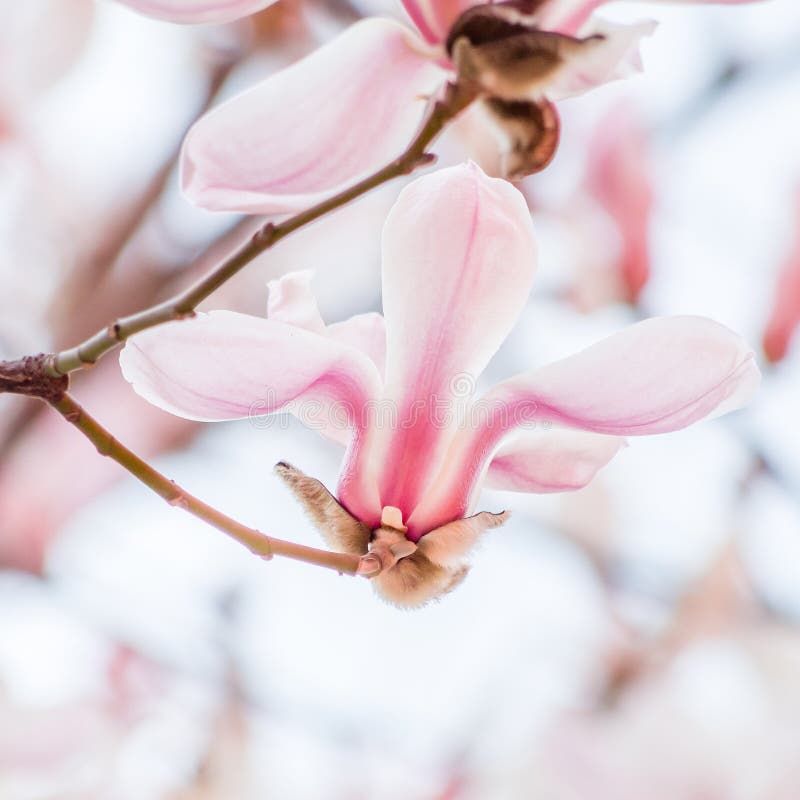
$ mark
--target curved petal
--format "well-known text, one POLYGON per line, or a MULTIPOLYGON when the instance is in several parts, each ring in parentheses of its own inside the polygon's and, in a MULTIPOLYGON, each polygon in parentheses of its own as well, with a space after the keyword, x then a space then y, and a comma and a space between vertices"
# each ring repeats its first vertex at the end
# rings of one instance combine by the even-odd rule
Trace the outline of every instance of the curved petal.
POLYGON ((626 444, 624 438, 565 429, 551 429, 542 431, 531 431, 518 434, 500 447, 490 462, 484 483, 485 487, 510 491, 543 493, 569 491, 581 488, 589 483, 598 471, 608 463, 626 444))
POLYGON ((384 317, 375 311, 356 315, 344 321, 327 326, 327 335, 340 342, 358 348, 370 358, 378 369, 379 374, 383 377, 385 371, 386 353, 386 327, 384 317))
POLYGON ((419 52, 413 34, 398 23, 380 19, 370 19, 357 23, 322 48, 205 115, 190 130, 184 143, 182 158, 182 182, 185 193, 195 203, 209 209, 271 214, 302 210, 383 166, 401 153, 414 136, 426 108, 426 98, 442 83, 444 72, 419 52))
POLYGON ((323 335, 327 335, 339 342, 364 352, 375 364, 382 378, 384 373, 386 349, 386 337, 385 322, 381 314, 373 312, 356 315, 343 321, 326 326, 318 307, 311 285, 313 278, 313 270, 302 270, 287 274, 268 283, 269 295, 267 313, 268 319, 287 323, 323 335))
POLYGON ((231 21, 257 12, 273 4, 277 0, 117 0, 141 14, 163 20, 180 23, 218 23, 231 21))
POLYGON ((669 432, 685 427, 721 409, 728 411, 747 403, 758 385, 760 376, 751 350, 739 336, 724 326, 705 318, 685 316, 654 318, 641 322, 611 336, 575 355, 499 384, 487 397, 488 402, 497 401, 509 407, 521 403, 529 409, 536 403, 538 418, 556 420, 573 427, 616 435, 637 435, 669 432))
POLYGON ((614 80, 625 78, 641 72, 642 65, 639 47, 641 39, 652 34, 657 26, 656 22, 648 20, 630 24, 619 24, 593 17, 586 25, 582 26, 579 33, 585 45, 574 49, 548 81, 546 94, 550 99, 559 100, 579 94, 614 80))
MULTIPOLYGON (((235 419, 272 413, 297 400, 326 404, 341 402, 358 413, 365 402, 379 393, 380 381, 373 364, 356 350, 324 337, 282 323, 227 311, 214 311, 189 320, 167 324, 132 337, 120 356, 120 364, 125 377, 139 394, 158 407, 182 417, 203 421, 235 419)), ((348 415, 354 428, 358 428, 361 414, 348 415)))
POLYGON ((310 269, 289 273, 268 283, 268 294, 267 315, 270 320, 277 321, 305 329, 314 333, 325 334, 325 324, 320 314, 316 300, 311 288, 313 273, 310 269))
MULTIPOLYGON (((488 178, 474 163, 440 170, 406 186, 389 215, 383 232, 383 295, 387 334, 386 386, 383 400, 396 416, 392 424, 379 425, 366 456, 381 469, 379 484, 382 505, 400 508, 406 521, 435 478, 458 423, 458 411, 468 402, 476 380, 513 325, 526 302, 534 274, 535 246, 529 211, 521 194, 505 181, 488 178)), ((407 522, 412 539, 426 532, 407 522)))
POLYGON ((433 44, 437 44, 444 41, 453 23, 459 15, 469 8, 478 4, 479 0, 401 0, 409 16, 427 41, 433 44))
POLYGON ((499 384, 479 402, 483 412, 479 422, 462 431, 447 454, 448 472, 416 512, 415 521, 421 527, 438 525, 467 514, 485 467, 505 433, 531 422, 553 422, 560 425, 616 436, 653 434, 677 430, 706 417, 730 411, 748 402, 761 378, 752 353, 740 337, 722 325, 700 317, 652 318, 627 328, 573 356, 499 384))

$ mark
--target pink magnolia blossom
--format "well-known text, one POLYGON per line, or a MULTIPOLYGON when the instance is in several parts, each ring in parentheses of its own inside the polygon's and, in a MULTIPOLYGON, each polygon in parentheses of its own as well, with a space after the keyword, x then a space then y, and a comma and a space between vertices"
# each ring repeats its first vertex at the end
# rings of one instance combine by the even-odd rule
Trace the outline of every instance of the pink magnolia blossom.
MULTIPOLYGON (((383 166, 402 152, 420 125, 429 98, 436 95, 455 69, 451 51, 452 25, 463 12, 481 5, 472 0, 405 0, 404 5, 418 31, 386 19, 372 18, 357 23, 323 47, 220 106, 199 120, 186 137, 182 162, 182 183, 189 200, 207 209, 269 214, 300 211, 383 166)), ((539 79, 507 86, 493 66, 482 63, 486 91, 498 101, 545 102, 571 96, 641 70, 638 43, 656 27, 650 20, 624 26, 591 16, 599 0, 547 0, 525 17, 525 30, 537 30, 538 63, 558 64, 539 79)), ((512 139, 518 135, 496 111, 488 116, 509 150, 522 145, 512 139)))
POLYGON ((624 436, 669 432, 742 405, 755 390, 760 377, 751 352, 738 336, 715 322, 699 317, 656 318, 634 325, 573 356, 504 381, 476 400, 474 383, 508 334, 525 306, 534 276, 535 244, 530 215, 521 193, 505 181, 488 178, 476 165, 460 165, 420 178, 404 189, 388 217, 383 234, 383 316, 370 314, 327 326, 320 317, 305 275, 291 274, 272 286, 267 319, 220 310, 138 334, 121 353, 122 371, 138 393, 161 408, 194 420, 222 420, 287 410, 347 445, 337 496, 345 510, 370 530, 387 524, 421 546, 436 564, 459 564, 481 531, 503 522, 503 515, 478 514, 445 534, 434 535, 468 515, 483 481, 494 487, 527 492, 567 491, 584 485, 624 446, 624 436))
POLYGON ((172 22, 183 23, 218 23, 227 22, 256 13, 273 4, 277 0, 117 0, 141 14, 172 22))
MULTIPOLYGON (((183 189, 192 201, 209 209, 271 214, 301 210, 384 165, 404 151, 420 124, 430 97, 437 94, 455 69, 445 44, 449 29, 458 14, 476 3, 448 2, 430 4, 406 2, 406 9, 422 35, 392 20, 373 18, 355 24, 325 46, 212 111, 196 123, 185 140, 182 164, 183 189)), ((544 38, 552 43, 563 39, 577 51, 558 55, 560 66, 542 83, 524 87, 524 100, 560 99, 638 70, 638 40, 653 29, 653 22, 620 27, 594 18, 579 27, 570 20, 555 20, 544 38), (573 33, 589 43, 578 49, 573 33)))

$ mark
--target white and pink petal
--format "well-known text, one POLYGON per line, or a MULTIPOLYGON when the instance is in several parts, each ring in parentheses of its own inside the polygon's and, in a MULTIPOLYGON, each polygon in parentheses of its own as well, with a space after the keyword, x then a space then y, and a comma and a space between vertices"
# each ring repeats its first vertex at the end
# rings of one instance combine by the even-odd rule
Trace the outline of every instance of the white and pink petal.
POLYGON ((612 81, 629 77, 642 72, 642 62, 639 48, 642 39, 652 34, 657 26, 654 21, 648 20, 627 24, 620 24, 593 17, 579 30, 578 37, 588 40, 582 46, 573 50, 548 82, 546 93, 550 99, 559 100, 580 94, 612 81))
MULTIPOLYGON (((606 435, 610 438, 586 459, 583 475, 579 470, 571 477, 578 482, 603 465, 605 456, 612 457, 617 437, 661 433, 677 430, 702 419, 736 409, 748 401, 758 387, 760 375, 751 351, 740 337, 721 324, 699 317, 653 318, 630 327, 566 359, 502 382, 478 402, 483 410, 478 423, 466 427, 454 440, 446 458, 448 464, 407 525, 428 530, 468 514, 488 465, 509 432, 533 423, 538 427, 546 423, 606 435)), ((568 458, 541 465, 542 473, 525 475, 522 460, 517 456, 505 471, 504 480, 536 491, 545 489, 548 480, 570 479, 568 458)))
POLYGON ((759 384, 760 376, 752 351, 738 335, 723 325, 702 317, 678 316, 648 319, 611 336, 575 355, 501 383, 487 397, 487 402, 501 405, 510 419, 514 418, 513 407, 524 407, 539 420, 550 420, 575 428, 621 436, 663 433, 680 429, 711 415, 739 407, 749 400, 759 384))
POLYGON ((547 493, 569 491, 582 488, 626 445, 625 438, 560 428, 546 428, 537 430, 518 432, 502 444, 491 460, 483 485, 489 488, 519 492, 547 493))
POLYGON ((384 377, 386 358, 386 327, 384 317, 378 312, 368 312, 351 317, 341 322, 329 325, 326 330, 330 337, 342 343, 357 348, 366 354, 373 362, 382 378, 384 377))
POLYGON ((374 18, 359 22, 313 53, 208 113, 191 128, 184 143, 182 158, 182 182, 185 194, 196 204, 209 209, 268 214, 279 214, 302 210, 330 196, 388 163, 402 153, 415 134, 425 111, 428 97, 436 92, 446 74, 420 51, 423 44, 413 33, 394 21, 374 18))
POLYGON ((289 273, 268 283, 267 317, 271 320, 302 328, 317 334, 324 334, 326 326, 320 314, 316 299, 311 287, 313 276, 313 270, 303 270, 289 273))
MULTIPOLYGON (((383 294, 387 336, 386 385, 383 400, 396 414, 395 424, 377 429, 367 456, 381 466, 380 488, 382 505, 399 507, 408 519, 439 471, 458 423, 458 413, 467 407, 476 380, 507 335, 528 299, 535 267, 535 246, 530 215, 522 195, 507 182, 488 178, 475 164, 444 169, 418 180, 404 189, 386 221, 383 238, 383 294)), ((411 525, 411 537, 424 533, 411 525)))
MULTIPOLYGON (((275 412, 303 400, 326 405, 340 403, 357 412, 380 391, 380 379, 372 362, 357 350, 320 335, 283 323, 228 311, 214 311, 188 320, 165 324, 132 337, 121 354, 120 363, 124 376, 141 396, 160 408, 188 419, 210 421, 242 418, 275 412)), ((353 413, 352 427, 360 428, 361 413, 353 413)))

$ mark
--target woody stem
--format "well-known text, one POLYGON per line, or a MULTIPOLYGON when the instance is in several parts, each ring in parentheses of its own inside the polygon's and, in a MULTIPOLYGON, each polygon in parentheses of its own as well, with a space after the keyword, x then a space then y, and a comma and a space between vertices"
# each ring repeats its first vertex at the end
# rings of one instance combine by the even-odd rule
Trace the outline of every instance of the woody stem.
POLYGON ((340 573, 358 575, 360 558, 353 555, 331 552, 301 545, 268 536, 238 522, 200 500, 149 465, 129 449, 117 440, 67 392, 60 397, 49 400, 52 407, 94 444, 99 453, 114 460, 140 481, 170 504, 183 509, 234 539, 253 553, 265 559, 280 556, 335 570, 340 573))

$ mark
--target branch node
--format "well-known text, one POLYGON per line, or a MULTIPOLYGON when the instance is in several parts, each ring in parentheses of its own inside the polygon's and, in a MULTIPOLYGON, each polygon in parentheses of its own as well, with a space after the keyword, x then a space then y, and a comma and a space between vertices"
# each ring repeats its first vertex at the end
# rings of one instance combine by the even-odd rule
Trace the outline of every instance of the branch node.
POLYGON ((383 569, 383 565, 380 559, 375 554, 369 553, 361 557, 357 569, 356 575, 368 578, 372 578, 381 573, 383 569))
MULTIPOLYGON (((114 437, 109 435, 105 440, 96 444, 96 449, 99 454, 107 457, 112 453, 118 441, 114 437)), ((78 418, 80 417, 81 411, 78 412, 78 418)))
MULTIPOLYGON (((106 333, 108 337, 114 341, 118 342, 122 342, 121 329, 121 324, 119 320, 116 320, 107 326, 106 333)), ((85 361, 82 359, 83 363, 90 364, 88 363, 95 363, 91 361, 85 361)))
POLYGON ((168 504, 172 506, 178 507, 184 510, 188 510, 189 506, 188 500, 184 492, 175 482, 176 481, 170 479, 169 483, 174 487, 175 491, 174 495, 170 497, 165 497, 168 504))
POLYGON ((261 552, 257 554, 263 559, 267 561, 272 560, 274 555, 272 547, 272 543, 270 537, 269 537, 257 530, 256 532, 263 536, 263 541, 266 545, 267 549, 267 553, 261 552))
POLYGON ((411 162, 408 165, 406 169, 406 174, 409 174, 419 168, 435 163, 438 157, 434 153, 424 152, 411 162))
POLYGON ((252 243, 260 247, 266 247, 270 245, 274 239, 277 231, 277 226, 272 222, 268 222, 255 232, 252 237, 252 243))
POLYGON ((12 361, 0 361, 0 393, 5 392, 40 398, 52 404, 61 400, 67 391, 69 383, 68 375, 53 375, 53 355, 41 353, 34 356, 28 356, 12 361))
POLYGON ((77 425, 77 423, 81 420, 83 413, 82 409, 77 408, 73 410, 63 414, 64 418, 73 425, 77 425))

